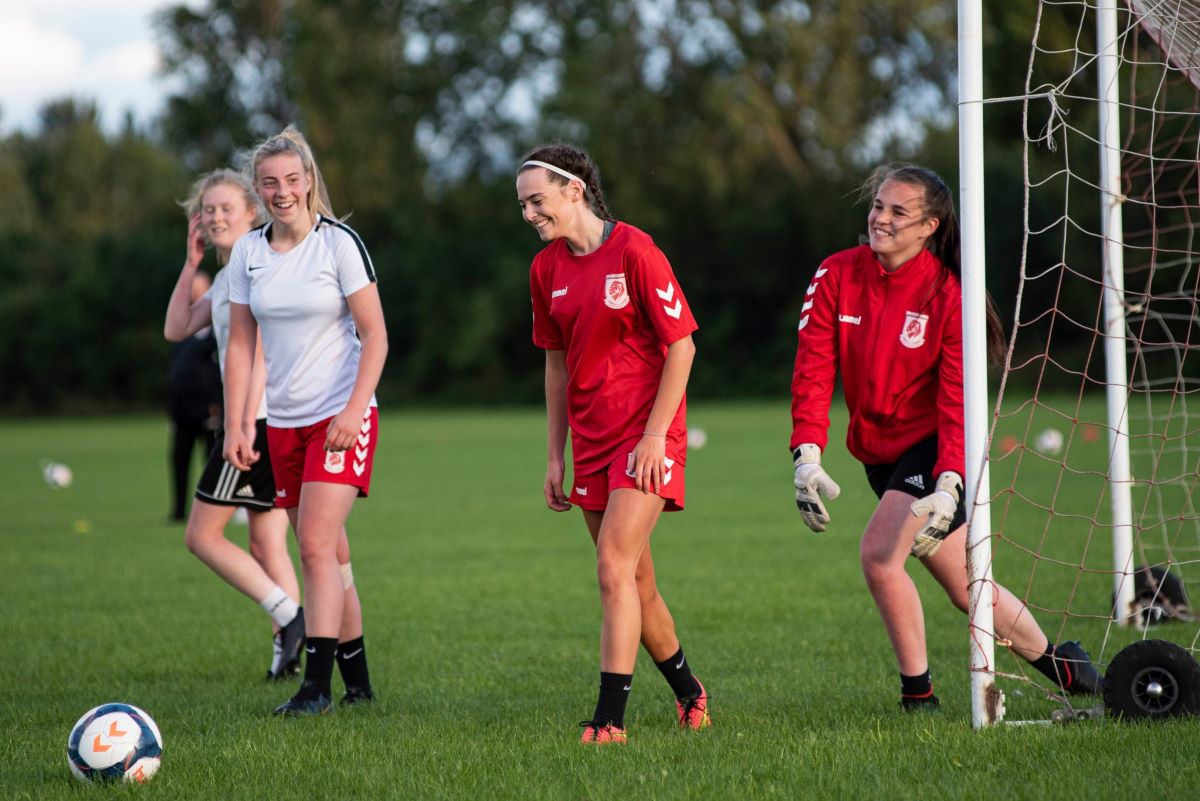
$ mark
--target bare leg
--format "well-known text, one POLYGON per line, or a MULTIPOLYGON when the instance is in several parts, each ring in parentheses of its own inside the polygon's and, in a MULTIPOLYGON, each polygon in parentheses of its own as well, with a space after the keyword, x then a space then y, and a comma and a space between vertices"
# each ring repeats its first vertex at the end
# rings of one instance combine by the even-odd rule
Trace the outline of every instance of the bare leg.
POLYGON ((288 512, 296 527, 299 540, 305 590, 305 612, 306 632, 309 637, 337 638, 341 628, 345 597, 337 555, 339 546, 345 535, 344 525, 358 493, 357 487, 321 482, 309 482, 302 485, 299 508, 288 512))
MULTIPOLYGON (((656 662, 660 662, 676 654, 680 647, 671 613, 657 589, 650 543, 647 542, 636 567, 635 577, 641 612, 641 643, 656 662)), ((584 510, 585 520, 594 543, 598 538, 605 513, 584 510)))
POLYGON ((920 675, 928 669, 923 611, 917 588, 905 570, 905 563, 922 523, 909 510, 913 498, 903 493, 888 490, 882 497, 864 532, 860 546, 860 556, 863 573, 893 647, 900 673, 911 676, 920 675))
POLYGON ((263 511, 251 511, 249 518, 249 547, 251 555, 270 579, 278 586, 294 601, 300 602, 300 591, 295 569, 288 548, 287 538, 289 523, 287 514, 281 508, 263 511))
MULTIPOLYGON (((995 584, 993 617, 995 630, 998 636, 1012 641, 1014 650, 1029 661, 1035 660, 1043 654, 1048 644, 1048 639, 1026 606, 1004 587, 995 584)), ((961 526, 948 537, 940 548, 930 557, 921 561, 946 592, 955 606, 964 612, 968 611, 968 578, 966 568, 966 526, 961 526)), ((918 520, 918 530, 924 522, 918 520)))
POLYGON ((603 616, 601 635, 601 671, 628 675, 633 673, 638 645, 642 637, 642 622, 641 600, 637 584, 637 568, 665 502, 662 498, 630 489, 618 489, 611 493, 608 505, 595 538, 597 553, 597 569, 603 616))
POLYGON ((225 537, 225 529, 233 515, 236 507, 211 504, 197 498, 192 506, 185 534, 185 542, 190 551, 229 584, 256 602, 262 601, 276 585, 276 581, 271 578, 255 558, 225 537))
MULTIPOLYGON (((362 611, 356 585, 352 584, 344 590, 344 597, 342 619, 339 634, 339 642, 347 642, 362 636, 363 632, 362 611)), ((347 534, 343 525, 337 552, 337 557, 340 571, 342 565, 350 564, 350 552, 347 534)))

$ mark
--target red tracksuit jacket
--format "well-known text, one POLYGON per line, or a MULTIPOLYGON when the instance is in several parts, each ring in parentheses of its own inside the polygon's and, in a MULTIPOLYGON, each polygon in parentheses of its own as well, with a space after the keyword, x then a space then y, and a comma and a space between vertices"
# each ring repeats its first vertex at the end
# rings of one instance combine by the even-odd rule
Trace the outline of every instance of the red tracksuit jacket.
POLYGON ((850 417, 846 445, 853 456, 868 465, 893 463, 912 446, 936 433, 938 437, 938 455, 934 476, 949 469, 964 477, 964 427, 962 353, 961 294, 959 279, 926 249, 894 272, 887 273, 866 245, 833 254, 822 263, 808 286, 799 322, 798 343, 792 386, 793 447, 812 442, 825 449, 835 375, 840 371, 850 417))

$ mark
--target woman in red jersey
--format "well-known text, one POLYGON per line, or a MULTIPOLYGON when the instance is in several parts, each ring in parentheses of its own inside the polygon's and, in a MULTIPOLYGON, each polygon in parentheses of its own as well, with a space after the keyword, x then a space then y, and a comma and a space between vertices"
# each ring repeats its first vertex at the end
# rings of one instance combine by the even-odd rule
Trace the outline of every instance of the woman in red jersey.
POLYGON ((545 380, 548 420, 548 461, 543 493, 549 509, 561 512, 580 505, 595 547, 602 608, 600 693, 593 718, 583 723, 583 743, 625 743, 624 715, 640 639, 675 693, 678 725, 686 730, 710 726, 707 692, 691 673, 677 637, 673 619, 657 589, 649 540, 661 512, 683 509, 686 450, 685 389, 695 351, 691 334, 697 327, 669 263, 647 234, 610 216, 603 198, 598 169, 581 149, 566 145, 551 145, 531 151, 518 170, 516 188, 524 218, 548 244, 532 262, 530 284, 534 313, 533 342, 547 353, 545 380), (571 489, 564 488, 564 451, 569 428, 574 462, 571 489))
MULTIPOLYGON (((960 610, 968 609, 963 493, 964 429, 959 231, 950 190, 934 172, 921 167, 904 165, 879 168, 865 186, 863 195, 873 199, 868 218, 868 243, 827 257, 815 273, 802 306, 792 387, 793 451, 797 505, 807 526, 822 532, 830 521, 821 497, 835 499, 841 490, 819 464, 827 442, 828 416, 835 376, 839 369, 850 417, 846 447, 865 466, 869 484, 880 499, 859 544, 862 569, 897 658, 901 682, 901 704, 904 709, 937 709, 927 658, 922 603, 905 566, 910 553, 921 561, 960 610)), ((996 633, 1061 689, 1073 693, 1100 693, 1101 678, 1079 642, 1050 643, 1022 601, 997 585, 994 615, 996 633)), ((1002 331, 993 311, 989 310, 989 347, 994 357, 1002 351, 1002 331)))

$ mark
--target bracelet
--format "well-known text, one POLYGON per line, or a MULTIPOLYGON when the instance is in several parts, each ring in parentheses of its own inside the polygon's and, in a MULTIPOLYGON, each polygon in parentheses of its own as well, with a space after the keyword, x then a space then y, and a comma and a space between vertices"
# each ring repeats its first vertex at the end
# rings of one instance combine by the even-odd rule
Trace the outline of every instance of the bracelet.
POLYGON ((659 433, 648 431, 644 431, 642 436, 659 437, 664 437, 667 435, 664 433, 659 433))

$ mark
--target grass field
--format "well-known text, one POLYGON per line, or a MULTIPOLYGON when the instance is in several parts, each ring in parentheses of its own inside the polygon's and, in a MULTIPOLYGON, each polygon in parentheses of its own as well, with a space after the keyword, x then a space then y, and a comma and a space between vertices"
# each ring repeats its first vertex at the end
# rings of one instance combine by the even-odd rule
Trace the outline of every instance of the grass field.
MULTIPOLYGON (((874 502, 859 467, 835 444, 825 461, 844 493, 830 508, 834 526, 822 536, 803 529, 792 500, 786 404, 695 406, 689 418, 708 432, 708 444, 688 459, 689 511, 665 517, 653 539, 661 589, 673 609, 688 658, 713 695, 714 729, 694 736, 675 731, 671 694, 647 657, 640 659, 630 706, 627 748, 581 748, 575 723, 590 715, 597 683, 598 604, 590 542, 577 512, 557 516, 543 507, 544 423, 540 410, 449 412, 385 410, 372 498, 359 504, 349 522, 378 704, 318 719, 280 720, 268 715, 292 690, 260 681, 269 657, 269 627, 261 610, 210 574, 183 546, 181 526, 167 524, 166 421, 147 418, 0 422, 2 656, 0 660, 0 798, 339 799, 826 799, 1191 799, 1200 795, 1200 728, 1194 720, 1144 726, 1097 720, 1071 724, 970 729, 966 624, 919 569, 941 715, 900 714, 895 663, 857 567, 857 540, 874 502), (67 770, 64 745, 71 725, 86 709, 110 699, 134 703, 151 712, 163 731, 166 752, 160 774, 145 787, 84 787, 67 770), (41 482, 38 461, 48 456, 74 468, 74 486, 54 491, 41 482)), ((1008 682, 1010 719, 1045 719, 1056 706, 1028 685, 1008 682)), ((1093 630, 1066 632, 1087 641, 1093 630)))

